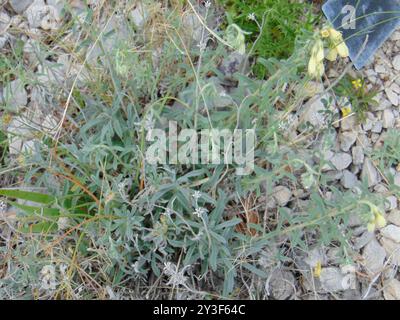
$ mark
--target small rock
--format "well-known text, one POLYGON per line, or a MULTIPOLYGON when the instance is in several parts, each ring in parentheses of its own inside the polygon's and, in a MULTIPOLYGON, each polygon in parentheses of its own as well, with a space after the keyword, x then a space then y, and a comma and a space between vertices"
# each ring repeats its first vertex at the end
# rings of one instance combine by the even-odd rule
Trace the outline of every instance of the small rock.
POLYGON ((7 133, 9 144, 9 149, 10 155, 18 156, 21 153, 25 153, 25 152, 29 153, 33 151, 34 147, 33 136, 33 132, 27 123, 27 121, 24 117, 16 116, 7 127, 7 133))
POLYGON ((349 151, 352 146, 356 141, 357 137, 357 133, 352 131, 344 131, 346 132, 342 132, 339 136, 340 146, 342 150, 342 151, 346 152, 349 151))
POLYGON ((396 226, 391 224, 392 225, 387 225, 387 226, 381 229, 380 230, 380 234, 381 232, 382 236, 393 241, 397 243, 400 243, 400 227, 396 226))
POLYGON ((370 275, 371 274, 375 274, 378 272, 382 271, 386 254, 385 249, 375 240, 373 240, 368 243, 365 247, 362 255, 364 262, 364 266, 370 275))
POLYGON ((400 54, 395 57, 394 58, 392 64, 395 70, 400 71, 400 54))
POLYGON ((269 281, 267 281, 266 286, 265 285, 267 294, 271 296, 277 300, 285 300, 290 298, 294 294, 295 282, 295 278, 291 272, 278 270, 273 272, 271 276, 269 281))
POLYGON ((397 208, 397 197, 393 196, 390 196, 386 198, 385 207, 386 210, 388 211, 393 210, 397 208))
POLYGON ((398 94, 396 94, 391 88, 387 88, 386 87, 385 92, 388 98, 392 105, 397 106, 399 105, 399 98, 398 94))
POLYGON ((378 172, 375 167, 371 160, 368 158, 366 158, 364 162, 364 163, 361 176, 362 176, 362 178, 367 180, 368 184, 368 187, 372 187, 379 183, 379 176, 378 172))
POLYGON ((331 161, 335 168, 339 171, 341 171, 349 167, 352 162, 352 158, 349 154, 345 153, 337 153, 332 157, 331 161))
POLYGON ((354 165, 359 165, 363 164, 364 160, 364 152, 362 147, 360 146, 356 146, 352 148, 352 152, 353 162, 354 165))
POLYGON ((349 289, 349 285, 348 287, 346 280, 345 282, 345 276, 339 268, 331 267, 327 267, 329 268, 322 268, 320 276, 321 286, 325 291, 330 292, 337 292, 349 289))
POLYGON ((376 121, 373 126, 371 130, 371 132, 376 133, 381 133, 383 128, 382 122, 380 121, 376 121))
POLYGON ((394 278, 392 278, 385 283, 383 289, 384 298, 387 300, 400 300, 400 281, 394 278))
POLYGON ((400 211, 398 210, 392 210, 387 216, 387 221, 390 223, 400 227, 400 211))
POLYGON ((3 34, 6 30, 9 24, 11 19, 10 18, 5 12, 0 12, 0 34, 3 34))
POLYGON ((344 131, 353 130, 357 123, 356 117, 353 114, 352 116, 344 118, 341 121, 341 129, 344 131))
POLYGON ((394 184, 400 187, 400 172, 397 172, 394 177, 394 184))
POLYGON ((33 0, 9 0, 9 3, 12 8, 16 13, 21 14, 35 1, 33 0))
POLYGON ((146 8, 139 2, 136 7, 131 13, 130 16, 132 20, 132 21, 136 27, 141 28, 143 27, 148 17, 148 12, 146 8))
POLYGON ((247 70, 248 68, 248 62, 245 55, 243 55, 237 51, 234 51, 225 58, 223 60, 219 67, 219 69, 224 75, 227 79, 232 79, 234 74, 243 69, 247 70))
POLYGON ((400 265, 400 244, 393 241, 387 238, 383 237, 380 241, 385 251, 388 258, 389 259, 390 257, 391 264, 398 265, 400 265))
POLYGON ((341 183, 345 189, 352 189, 357 183, 358 181, 356 175, 351 172, 347 170, 345 170, 341 179, 341 183))
POLYGON ((5 103, 9 108, 13 109, 18 110, 22 107, 26 106, 28 100, 28 96, 23 84, 19 79, 18 79, 9 83, 4 89, 4 97, 5 103))
POLYGON ((278 205, 282 207, 286 206, 289 201, 290 201, 292 194, 292 192, 287 187, 283 186, 278 186, 273 189, 273 197, 276 201, 278 205))
POLYGON ((25 12, 24 16, 25 15, 29 24, 30 28, 37 28, 41 27, 41 23, 43 19, 47 14, 47 6, 43 0, 34 0, 34 1, 25 12))
POLYGON ((364 232, 361 236, 357 237, 353 242, 353 247, 355 250, 359 250, 366 246, 367 244, 375 239, 375 237, 374 233, 368 232, 364 232))
POLYGON ((393 128, 395 124, 395 117, 393 112, 391 109, 387 109, 383 111, 382 120, 384 121, 382 122, 383 128, 389 129, 387 128, 393 128))

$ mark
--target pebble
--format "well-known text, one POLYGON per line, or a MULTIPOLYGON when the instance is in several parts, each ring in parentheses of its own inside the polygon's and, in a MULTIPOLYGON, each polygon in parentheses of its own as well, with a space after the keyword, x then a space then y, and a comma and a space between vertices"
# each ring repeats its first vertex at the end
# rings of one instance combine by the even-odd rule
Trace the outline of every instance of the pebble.
POLYGON ((345 170, 344 172, 343 170, 343 175, 341 179, 341 183, 343 187, 347 189, 351 189, 356 185, 358 181, 356 175, 351 172, 347 170, 345 170))
POLYGON ((369 274, 374 274, 378 272, 382 271, 386 255, 385 249, 374 239, 374 240, 370 241, 365 247, 363 251, 362 258, 363 256, 364 265, 369 274))
POLYGON ((386 198, 385 207, 386 210, 389 211, 393 210, 397 208, 397 197, 395 196, 390 196, 386 198))
POLYGON ((285 207, 290 200, 292 195, 292 193, 289 188, 288 188, 284 186, 278 186, 273 189, 273 191, 272 196, 280 207, 285 207))
POLYGON ((362 174, 361 173, 362 178, 367 180, 368 186, 368 187, 372 187, 379 183, 379 175, 377 170, 370 159, 366 157, 363 165, 362 174))
POLYGON ((27 104, 28 100, 28 96, 24 86, 21 80, 17 79, 8 84, 4 89, 4 94, 3 92, 5 103, 8 107, 17 111, 19 110, 27 104))
POLYGON ((396 56, 393 59, 393 60, 392 64, 395 70, 400 71, 400 54, 396 56))
POLYGON ((362 165, 364 162, 364 152, 362 147, 360 146, 354 146, 352 149, 353 164, 356 165, 362 165))
POLYGON ((331 161, 335 168, 339 171, 341 171, 349 167, 352 162, 352 158, 349 154, 340 152, 342 153, 337 153, 332 157, 331 161))
POLYGON ((380 230, 381 235, 384 237, 397 243, 400 243, 400 227, 392 224, 390 224, 380 230))
POLYGON ((396 265, 400 265, 400 244, 394 241, 384 237, 380 240, 380 241, 385 251, 388 258, 390 257, 390 260, 392 264, 396 265))
POLYGON ((9 0, 9 3, 11 7, 16 13, 21 14, 35 1, 33 0, 9 0))
POLYGON ((395 120, 396 120, 393 112, 391 109, 387 109, 383 111, 382 120, 383 120, 382 124, 384 129, 385 128, 387 129, 389 128, 393 128, 395 124, 395 120))
POLYGON ((384 283, 383 290, 384 298, 387 300, 400 300, 400 281, 394 278, 391 279, 384 283))
POLYGON ((342 132, 339 137, 340 144, 340 148, 345 152, 349 151, 356 141, 357 137, 357 133, 353 131, 345 131, 347 132, 342 132))

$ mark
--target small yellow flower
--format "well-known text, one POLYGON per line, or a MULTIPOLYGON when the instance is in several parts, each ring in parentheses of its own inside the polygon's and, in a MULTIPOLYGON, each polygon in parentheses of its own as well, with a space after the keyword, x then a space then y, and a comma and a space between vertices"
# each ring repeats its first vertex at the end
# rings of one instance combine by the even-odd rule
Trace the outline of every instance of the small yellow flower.
POLYGON ((357 80, 353 80, 352 83, 353 87, 358 90, 358 89, 362 88, 362 80, 360 79, 355 79, 357 80))
POLYGON ((375 218, 375 224, 377 228, 383 228, 385 227, 387 222, 386 221, 385 217, 380 213, 378 213, 375 218))
POLYGON ((329 35, 332 41, 337 42, 343 41, 342 33, 338 31, 333 28, 330 28, 328 29, 329 35))
POLYGON ((342 33, 332 28, 329 29, 330 39, 333 45, 336 49, 340 57, 345 58, 349 56, 349 50, 346 44, 343 39, 342 33))
POLYGON ((321 30, 321 34, 322 38, 328 38, 330 35, 329 29, 328 28, 324 28, 326 29, 321 30))
POLYGON ((350 106, 346 106, 348 107, 344 107, 341 109, 343 118, 346 117, 350 114, 351 114, 352 110, 350 106))
POLYGON ((326 57, 327 60, 332 61, 332 62, 337 60, 338 52, 336 48, 331 48, 333 49, 330 49, 326 57))
POLYGON ((377 228, 379 229, 385 227, 387 223, 385 218, 382 213, 381 213, 377 207, 373 207, 372 209, 373 215, 370 220, 367 226, 368 231, 372 232, 377 228))
POLYGON ((322 62, 324 59, 324 48, 323 41, 320 39, 318 39, 315 43, 313 47, 311 52, 311 56, 315 58, 316 62, 322 62))
POLYGON ((313 271, 314 277, 319 278, 321 274, 322 269, 322 265, 320 261, 318 261, 316 266, 315 266, 313 271))
POLYGON ((324 55, 324 48, 323 43, 321 39, 318 39, 315 43, 311 51, 311 56, 309 61, 308 70, 308 74, 313 78, 321 78, 325 71, 324 63, 323 65, 324 55))
POLYGON ((343 40, 342 42, 338 44, 336 48, 338 53, 340 57, 345 58, 349 56, 349 50, 347 46, 343 40))
POLYGON ((11 123, 12 119, 12 118, 11 114, 7 113, 5 114, 4 114, 2 118, 3 122, 4 125, 7 126, 11 123))

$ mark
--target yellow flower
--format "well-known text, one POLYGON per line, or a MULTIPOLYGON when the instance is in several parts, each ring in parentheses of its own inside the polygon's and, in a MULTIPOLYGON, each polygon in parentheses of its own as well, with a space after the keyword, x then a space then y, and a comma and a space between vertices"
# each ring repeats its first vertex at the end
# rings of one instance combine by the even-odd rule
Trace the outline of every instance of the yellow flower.
POLYGON ((315 267, 313 271, 314 277, 319 278, 321 274, 322 268, 321 262, 319 261, 318 261, 316 266, 315 267))
POLYGON ((328 29, 329 35, 332 41, 337 42, 343 41, 342 33, 338 31, 333 28, 330 28, 328 29))
POLYGON ((353 80, 352 83, 352 84, 355 89, 359 89, 362 88, 362 80, 360 79, 355 79, 357 80, 353 80))
POLYGON ((2 118, 3 122, 4 125, 7 126, 11 123, 12 119, 12 118, 11 114, 7 113, 5 114, 4 114, 2 118))
POLYGON ((352 110, 351 107, 347 106, 348 107, 344 107, 340 110, 342 111, 342 116, 345 117, 347 117, 350 113, 351 115, 352 110))
POLYGON ((336 48, 338 53, 340 57, 345 58, 349 56, 349 50, 347 46, 343 40, 342 42, 338 44, 336 48))
POLYGON ((332 28, 330 28, 329 31, 330 35, 330 39, 337 51, 340 57, 344 58, 349 56, 349 50, 346 44, 343 39, 342 34, 342 33, 332 28))
POLYGON ((326 29, 321 30, 321 34, 322 38, 328 38, 330 35, 329 29, 325 28, 326 29))
POLYGON ((386 220, 384 216, 380 213, 378 213, 375 218, 375 224, 377 228, 382 228, 386 226, 386 220))
POLYGON ((385 227, 387 223, 385 218, 382 213, 381 213, 377 207, 373 207, 375 208, 372 208, 373 216, 370 220, 367 226, 368 231, 372 232, 377 228, 379 229, 385 227))
POLYGON ((324 58, 324 48, 323 41, 320 39, 318 39, 315 43, 313 47, 311 52, 311 56, 315 58, 316 62, 322 62, 324 58))
POLYGON ((311 51, 311 56, 309 61, 308 70, 309 75, 313 78, 321 78, 325 71, 324 63, 323 65, 324 55, 324 48, 323 43, 321 39, 318 39, 315 43, 311 51))
POLYGON ((333 49, 330 49, 326 57, 327 60, 332 61, 336 61, 338 54, 338 52, 336 48, 331 48, 333 49))

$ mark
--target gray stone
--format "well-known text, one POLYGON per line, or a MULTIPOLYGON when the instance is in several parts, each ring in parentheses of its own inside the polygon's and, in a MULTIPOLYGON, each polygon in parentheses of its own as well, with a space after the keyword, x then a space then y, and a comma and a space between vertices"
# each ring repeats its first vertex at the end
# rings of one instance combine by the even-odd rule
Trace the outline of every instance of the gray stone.
POLYGON ((21 14, 35 1, 33 0, 9 0, 9 3, 14 11, 19 14, 21 14))
POLYGON ((391 224, 379 230, 383 237, 384 237, 397 243, 400 243, 400 227, 392 224, 391 224))
POLYGON ((278 205, 282 207, 286 206, 289 201, 290 201, 292 194, 292 193, 289 188, 288 188, 284 186, 278 186, 273 189, 272 197, 276 200, 276 201, 278 205))
POLYGON ((385 205, 385 209, 388 211, 393 210, 397 208, 397 197, 395 196, 388 196, 386 199, 385 205))
POLYGON ((344 280, 346 280, 345 276, 339 268, 331 267, 327 267, 329 268, 322 268, 320 276, 321 286, 326 292, 337 292, 349 289, 349 285, 347 281, 344 280))
POLYGON ((360 146, 354 146, 352 149, 353 164, 356 165, 360 165, 364 163, 364 152, 362 147, 360 146))
POLYGON ((383 128, 389 129, 387 128, 393 128, 395 124, 395 117, 392 110, 391 109, 387 109, 383 111, 382 119, 383 123, 382 121, 383 128))
POLYGON ((10 18, 5 12, 0 12, 0 35, 3 35, 3 32, 4 34, 9 24, 11 19, 10 18))
POLYGON ((295 283, 295 279, 292 273, 287 271, 275 270, 271 275, 269 281, 267 281, 265 287, 267 294, 277 300, 285 300, 290 298, 294 293, 295 283))
POLYGON ((387 221, 390 223, 400 227, 400 211, 398 210, 392 210, 387 216, 387 221))
POLYGON ((400 300, 400 281, 394 278, 391 279, 384 283, 383 290, 383 292, 385 300, 400 300))
POLYGON ((400 71, 400 54, 396 56, 395 56, 392 62, 392 64, 395 70, 400 71))
POLYGON ((341 120, 341 129, 344 131, 353 130, 357 123, 356 117, 353 115, 349 117, 347 117, 341 120))
POLYGON ((44 1, 42 0, 34 0, 34 1, 27 9, 24 14, 26 17, 30 28, 40 28, 41 26, 42 20, 45 18, 48 13, 48 9, 44 1))
POLYGON ((381 133, 383 128, 382 122, 380 121, 376 121, 373 126, 371 130, 374 133, 381 133))
POLYGON ((139 2, 136 7, 131 13, 130 16, 132 20, 132 21, 136 27, 141 28, 143 27, 148 17, 148 13, 147 8, 146 8, 139 2))
POLYGON ((394 92, 391 88, 385 88, 385 92, 388 98, 392 105, 397 106, 399 105, 399 98, 398 94, 394 92))
POLYGON ((355 250, 359 250, 366 246, 367 244, 375 239, 375 237, 374 233, 368 232, 364 232, 361 236, 357 237, 353 242, 353 249, 355 250))
POLYGON ((352 189, 357 183, 358 181, 356 175, 351 172, 347 170, 345 170, 341 179, 341 183, 345 189, 352 189))
POLYGON ((7 133, 9 145, 9 149, 10 155, 17 156, 21 153, 25 153, 25 152, 29 153, 33 151, 34 147, 33 136, 33 132, 29 125, 26 118, 21 116, 16 116, 7 127, 7 133))
POLYGON ((346 131, 344 132, 342 132, 339 136, 340 146, 341 150, 345 152, 349 151, 352 146, 356 141, 357 137, 357 133, 353 131, 346 131))
POLYGON ((369 274, 375 274, 378 272, 382 271, 386 255, 385 249, 375 240, 368 242, 363 251, 362 257, 363 257, 364 266, 369 274))
POLYGON ((369 158, 365 158, 365 159, 362 172, 362 178, 367 180, 368 186, 368 187, 372 187, 379 183, 379 175, 377 170, 372 162, 369 158))
POLYGON ((352 162, 352 158, 349 154, 341 152, 340 153, 336 153, 332 158, 331 161, 335 168, 339 171, 341 171, 349 167, 352 162))
POLYGON ((390 263, 396 265, 400 265, 400 244, 394 241, 384 237, 382 237, 381 242, 382 246, 384 249, 389 260, 390 257, 390 263))
POLYGON ((28 96, 23 84, 21 80, 17 79, 8 84, 4 89, 4 98, 6 106, 17 111, 23 107, 27 106, 26 105, 28 100, 28 96))

